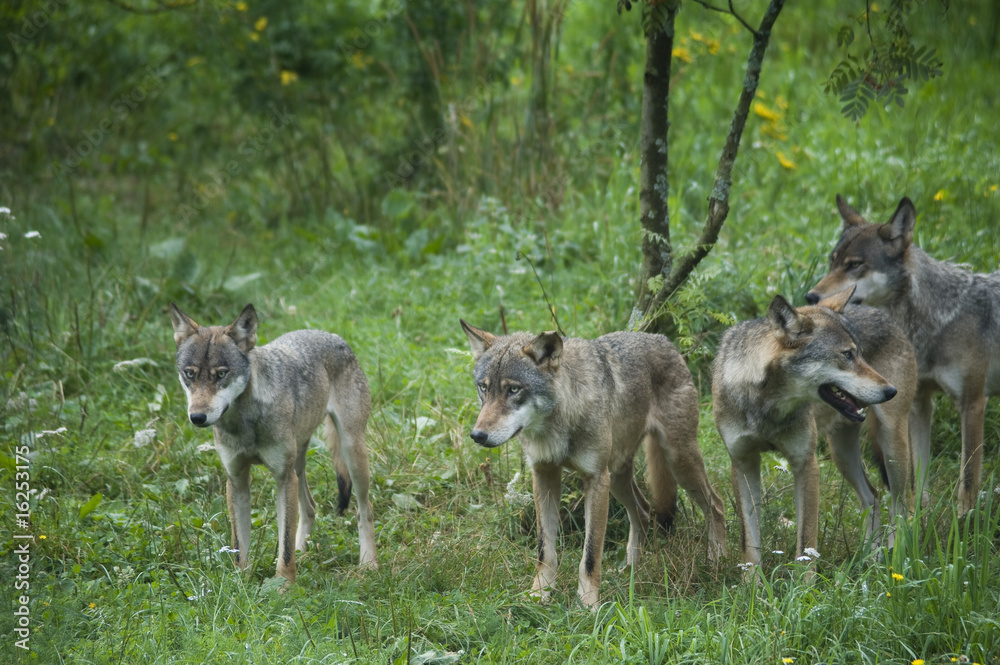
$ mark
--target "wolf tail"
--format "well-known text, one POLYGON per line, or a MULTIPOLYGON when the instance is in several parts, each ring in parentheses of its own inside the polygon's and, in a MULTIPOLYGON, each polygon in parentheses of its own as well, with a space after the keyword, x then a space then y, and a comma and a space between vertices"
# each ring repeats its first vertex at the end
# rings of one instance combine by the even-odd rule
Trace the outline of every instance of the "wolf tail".
POLYGON ((650 487, 652 498, 652 503, 656 516, 656 520, 665 531, 672 532, 674 527, 673 523, 677 507, 677 482, 667 463, 663 447, 657 439, 655 434, 650 433, 645 437, 644 444, 647 466, 647 481, 650 487))
POLYGON ((329 413, 326 418, 324 431, 328 450, 334 462, 337 479, 338 490, 337 513, 342 515, 349 504, 352 488, 352 484, 347 466, 341 454, 340 437, 335 423, 329 413))

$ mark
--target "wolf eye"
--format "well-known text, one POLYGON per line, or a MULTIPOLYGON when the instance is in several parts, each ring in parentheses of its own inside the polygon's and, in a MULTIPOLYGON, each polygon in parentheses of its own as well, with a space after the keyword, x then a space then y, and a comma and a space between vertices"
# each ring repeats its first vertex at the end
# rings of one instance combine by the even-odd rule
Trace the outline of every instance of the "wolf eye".
POLYGON ((858 268, 863 265, 863 261, 859 260, 850 260, 845 262, 845 270, 853 270, 858 268))
POLYGON ((221 380, 228 374, 228 370, 224 369, 221 369, 216 371, 216 378, 217 380, 221 380))
POLYGON ((521 389, 519 386, 509 386, 507 391, 509 395, 515 395, 519 393, 521 389))
POLYGON ((194 370, 190 369, 185 369, 184 371, 184 375, 187 379, 192 380, 195 378, 196 374, 194 370))
POLYGON ((850 350, 847 350, 842 352, 842 353, 846 360, 850 361, 853 360, 854 356, 854 351, 850 350))
POLYGON ((485 392, 487 387, 485 383, 477 383, 477 389, 481 392, 485 392))

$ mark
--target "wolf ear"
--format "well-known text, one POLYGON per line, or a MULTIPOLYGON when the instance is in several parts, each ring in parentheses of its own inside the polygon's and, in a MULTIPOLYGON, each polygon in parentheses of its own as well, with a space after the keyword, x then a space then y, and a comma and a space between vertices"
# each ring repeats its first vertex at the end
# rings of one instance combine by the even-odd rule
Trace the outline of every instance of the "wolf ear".
POLYGON ((769 306, 768 315, 769 322, 779 341, 789 346, 797 346, 804 342, 806 337, 811 334, 813 327, 812 319, 805 315, 801 314, 796 310, 780 295, 776 295, 769 306))
POLYGON ((838 210, 843 220, 843 228, 845 229, 866 223, 866 221, 854 208, 850 206, 842 196, 838 192, 836 199, 838 210))
POLYGON ((232 338, 236 343, 238 348, 244 353, 248 353, 256 345, 256 332, 258 321, 256 312, 252 304, 248 304, 242 311, 235 321, 225 330, 226 334, 232 338))
POLYGON ((470 325, 460 319, 461 325, 465 333, 468 338, 474 359, 477 360, 494 344, 496 338, 493 334, 470 325))
POLYGON ((857 285, 853 284, 848 288, 834 295, 828 297, 818 302, 818 305, 832 310, 838 313, 842 313, 845 307, 850 301, 856 291, 857 285))
POLYGON ((199 330, 199 325, 179 308, 174 303, 170 303, 169 314, 173 324, 175 345, 180 346, 180 344, 199 330))
POLYGON ((558 369, 559 362, 563 349, 563 341, 561 336, 555 331, 548 331, 540 334, 522 348, 522 352, 531 358, 538 366, 547 361, 551 369, 558 369))
POLYGON ((891 219, 879 227, 879 236, 885 241, 894 243, 901 242, 901 250, 906 249, 911 244, 916 214, 915 208, 912 202, 908 197, 904 197, 899 204, 891 219))

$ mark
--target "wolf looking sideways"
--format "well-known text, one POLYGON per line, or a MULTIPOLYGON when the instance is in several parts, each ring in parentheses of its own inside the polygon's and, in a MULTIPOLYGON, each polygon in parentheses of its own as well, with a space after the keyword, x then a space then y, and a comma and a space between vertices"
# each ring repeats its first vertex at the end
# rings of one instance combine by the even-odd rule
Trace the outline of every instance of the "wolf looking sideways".
POLYGON ((878 428, 876 455, 891 492, 893 518, 905 514, 904 498, 909 479, 909 455, 906 420, 916 381, 916 368, 912 350, 900 331, 878 309, 854 307, 844 310, 853 288, 815 306, 793 309, 782 296, 774 296, 766 319, 746 321, 730 328, 720 341, 713 374, 713 406, 716 425, 732 459, 732 479, 741 525, 744 562, 761 565, 761 543, 759 516, 762 498, 760 468, 762 452, 776 450, 788 460, 794 481, 798 555, 817 545, 819 510, 819 471, 816 460, 817 418, 830 435, 830 451, 839 470, 852 485, 862 505, 869 511, 866 536, 878 537, 879 513, 877 496, 863 469, 858 440, 866 406, 875 405, 878 428), (879 372, 864 360, 858 347, 865 344, 879 372), (900 392, 879 371, 900 382, 900 392))
POLYGON ((909 428, 913 447, 917 488, 925 488, 928 471, 934 392, 943 391, 952 399, 961 415, 962 453, 958 496, 961 515, 973 509, 978 497, 983 461, 984 421, 987 398, 1000 393, 1000 273, 973 274, 949 262, 935 260, 912 243, 916 212, 911 200, 904 197, 887 224, 870 224, 838 194, 837 205, 843 221, 841 236, 830 257, 829 273, 805 297, 812 304, 855 283, 857 288, 852 301, 885 309, 914 345, 920 382, 910 415, 909 428))
POLYGON ((491 449, 518 435, 531 470, 538 529, 538 556, 532 592, 546 600, 556 581, 561 472, 564 467, 577 471, 583 478, 585 505, 585 543, 579 570, 578 596, 584 605, 593 609, 598 603, 603 546, 608 516, 609 491, 625 506, 630 522, 626 564, 635 564, 648 528, 649 505, 635 481, 632 464, 640 442, 645 441, 647 472, 658 520, 669 528, 676 508, 676 490, 679 483, 700 507, 708 524, 709 558, 714 560, 725 554, 725 525, 722 501, 710 485, 697 443, 698 397, 689 370, 673 345, 661 335, 619 332, 591 340, 565 338, 554 332, 497 336, 461 321, 475 358, 474 376, 482 408, 470 437, 477 443, 491 449))

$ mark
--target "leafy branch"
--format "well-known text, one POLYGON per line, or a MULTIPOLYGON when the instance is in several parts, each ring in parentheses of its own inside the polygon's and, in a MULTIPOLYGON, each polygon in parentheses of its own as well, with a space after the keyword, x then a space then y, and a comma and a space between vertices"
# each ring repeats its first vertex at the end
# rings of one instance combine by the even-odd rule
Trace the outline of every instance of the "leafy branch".
MULTIPOLYGON (((873 101, 887 106, 894 103, 903 108, 908 89, 905 83, 926 81, 942 74, 943 64, 932 47, 914 45, 905 21, 917 5, 916 0, 892 0, 882 22, 882 30, 873 32, 871 20, 872 10, 870 0, 866 0, 866 11, 853 20, 856 25, 863 25, 867 40, 852 52, 855 41, 855 27, 849 24, 841 27, 837 34, 837 45, 845 50, 845 56, 836 66, 824 86, 826 92, 836 96, 843 105, 841 111, 847 119, 857 122, 865 115, 873 101)), ((946 11, 950 0, 941 0, 946 11)))

